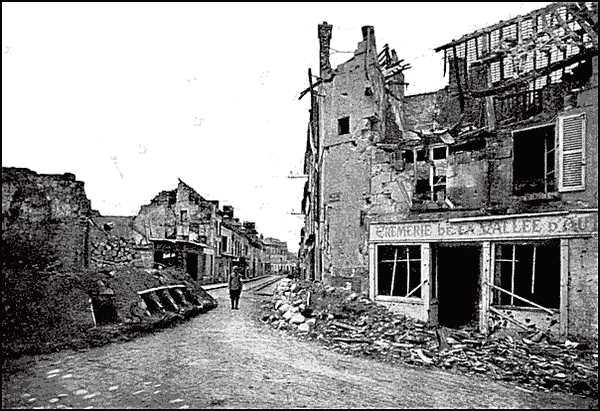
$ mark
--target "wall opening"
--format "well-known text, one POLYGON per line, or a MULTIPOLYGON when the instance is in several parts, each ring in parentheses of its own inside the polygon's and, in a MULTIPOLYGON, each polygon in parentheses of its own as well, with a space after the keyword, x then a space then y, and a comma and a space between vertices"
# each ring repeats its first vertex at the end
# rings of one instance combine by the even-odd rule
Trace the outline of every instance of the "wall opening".
POLYGON ((350 133, 350 118, 348 117, 344 117, 339 119, 338 120, 338 134, 341 135, 350 133))
POLYGON ((421 298, 421 247, 417 245, 402 246, 388 245, 379 245, 377 253, 378 258, 377 281, 377 296, 384 296, 409 297, 421 298))
POLYGON ((560 305, 560 245, 558 240, 548 241, 549 242, 539 243, 496 244, 495 250, 494 284, 514 295, 509 294, 497 289, 493 290, 493 304, 500 306, 510 306, 531 307, 532 305, 514 296, 518 296, 547 308, 559 309, 560 305))
POLYGON ((435 255, 437 259, 435 266, 437 267, 437 281, 438 315, 440 325, 454 328, 467 325, 476 325, 478 320, 479 283, 481 266, 481 247, 473 245, 450 244, 437 245, 435 255))
POLYGON ((92 305, 96 322, 97 325, 101 325, 112 324, 118 322, 118 316, 117 311, 115 305, 115 300, 113 295, 100 295, 92 298, 92 305))
POLYGON ((546 193, 556 191, 555 166, 555 129, 552 124, 551 126, 540 127, 521 131, 517 131, 513 133, 514 154, 513 165, 513 191, 515 195, 521 195, 533 193, 546 193))
POLYGON ((192 253, 186 253, 186 272, 195 280, 199 279, 198 278, 198 254, 192 253))

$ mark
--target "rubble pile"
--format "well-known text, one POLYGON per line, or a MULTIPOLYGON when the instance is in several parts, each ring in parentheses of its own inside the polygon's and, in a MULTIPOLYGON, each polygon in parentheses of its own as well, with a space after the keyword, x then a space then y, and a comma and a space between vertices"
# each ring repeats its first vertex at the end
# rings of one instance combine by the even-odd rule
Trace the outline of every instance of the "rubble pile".
MULTIPOLYGON (((2 357, 16 357, 26 354, 35 354, 51 352, 66 348, 81 348, 106 344, 111 341, 126 340, 132 337, 170 326, 216 307, 218 302, 191 279, 187 273, 176 269, 155 270, 132 267, 115 267, 107 269, 68 272, 3 269, 4 285, 0 290, 4 312, 2 319, 2 357), (168 285, 178 285, 175 304, 165 309, 150 310, 138 292, 168 285)), ((168 298, 164 291, 156 291, 162 293, 163 301, 168 298)))
POLYGON ((560 391, 598 397, 598 347, 567 340, 561 343, 542 333, 530 334, 499 330, 486 337, 473 328, 454 329, 431 326, 395 313, 370 301, 365 295, 316 283, 300 282, 284 279, 279 282, 272 300, 263 304, 264 313, 260 319, 277 329, 288 330, 297 334, 302 338, 314 340, 333 350, 347 354, 377 358, 387 361, 460 371, 471 375, 484 374, 498 380, 516 382, 523 391, 533 390, 560 391))

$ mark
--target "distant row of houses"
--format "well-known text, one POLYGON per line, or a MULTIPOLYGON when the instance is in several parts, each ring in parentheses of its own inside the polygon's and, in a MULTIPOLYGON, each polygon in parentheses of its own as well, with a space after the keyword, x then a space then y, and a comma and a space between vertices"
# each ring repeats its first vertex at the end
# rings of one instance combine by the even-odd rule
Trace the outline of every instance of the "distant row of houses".
POLYGON ((160 266, 174 266, 182 268, 196 280, 205 283, 225 281, 232 268, 236 266, 243 268, 245 277, 251 278, 272 273, 292 273, 296 268, 296 256, 288 251, 286 242, 259 234, 254 222, 246 221, 242 222, 234 216, 234 208, 230 206, 219 207, 219 201, 206 199, 180 179, 177 188, 170 191, 163 191, 153 198, 150 203, 142 206, 137 216, 133 218, 132 227, 136 237, 136 244, 152 246, 153 264, 160 266))

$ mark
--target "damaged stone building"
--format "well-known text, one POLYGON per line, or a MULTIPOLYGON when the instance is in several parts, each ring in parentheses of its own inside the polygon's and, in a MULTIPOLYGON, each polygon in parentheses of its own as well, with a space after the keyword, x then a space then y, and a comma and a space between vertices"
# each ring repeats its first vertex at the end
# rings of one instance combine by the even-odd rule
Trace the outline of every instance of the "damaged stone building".
POLYGON ((82 181, 78 181, 74 174, 41 174, 25 168, 2 167, 2 264, 3 341, 10 352, 19 352, 24 349, 35 349, 37 342, 42 341, 52 344, 66 343, 75 338, 82 338, 82 331, 96 326, 120 322, 154 321, 153 314, 162 315, 167 311, 197 313, 215 306, 215 302, 181 270, 152 270, 151 248, 140 244, 143 235, 137 232, 133 224, 133 216, 103 216, 92 208, 82 181), (159 301, 155 306, 145 305, 148 299, 159 301), (170 305, 161 304, 161 300, 175 301, 170 305))
POLYGON ((333 69, 328 59, 333 27, 326 23, 319 25, 320 71, 318 78, 309 74, 309 87, 300 94, 311 96, 304 171, 308 177, 302 202, 306 222, 301 232, 301 258, 306 277, 367 292, 373 300, 415 318, 450 327, 475 325, 484 333, 501 326, 548 331, 556 335, 598 338, 598 214, 597 153, 598 77, 598 24, 596 3, 554 3, 546 7, 476 31, 436 48, 443 56, 449 83, 445 88, 428 93, 405 95, 405 71, 411 67, 386 45, 378 52, 373 27, 365 26, 353 58, 333 69))
POLYGON ((233 266, 243 267, 246 278, 252 278, 271 273, 269 251, 263 241, 263 237, 256 229, 256 223, 249 221, 242 222, 234 216, 234 206, 225 205, 219 209, 219 201, 206 199, 180 179, 177 188, 169 191, 163 191, 153 198, 149 204, 143 205, 134 220, 135 231, 142 234, 142 243, 152 244, 154 264, 165 266, 173 266, 182 268, 194 279, 204 284, 226 281, 233 266))

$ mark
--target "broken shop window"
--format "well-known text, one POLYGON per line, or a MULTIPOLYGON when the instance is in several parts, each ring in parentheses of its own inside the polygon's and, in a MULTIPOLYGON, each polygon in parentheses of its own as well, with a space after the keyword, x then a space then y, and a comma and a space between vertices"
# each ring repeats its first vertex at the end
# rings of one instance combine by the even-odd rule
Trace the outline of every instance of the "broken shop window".
POLYGON ((339 119, 338 120, 338 134, 341 135, 350 133, 350 118, 348 117, 344 117, 339 119))
POLYGON ((496 244, 493 296, 493 304, 524 307, 531 307, 535 304, 547 308, 558 309, 560 304, 560 250, 558 241, 551 241, 546 243, 496 244))
POLYGON ((377 276, 377 292, 379 296, 389 296, 421 298, 421 247, 417 245, 402 246, 380 245, 377 252, 378 265, 377 276))
POLYGON ((555 127, 551 125, 513 132, 514 157, 513 162, 513 191, 515 195, 523 195, 533 193, 548 193, 556 191, 555 164, 555 127))

